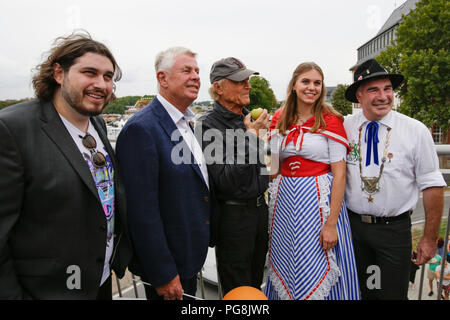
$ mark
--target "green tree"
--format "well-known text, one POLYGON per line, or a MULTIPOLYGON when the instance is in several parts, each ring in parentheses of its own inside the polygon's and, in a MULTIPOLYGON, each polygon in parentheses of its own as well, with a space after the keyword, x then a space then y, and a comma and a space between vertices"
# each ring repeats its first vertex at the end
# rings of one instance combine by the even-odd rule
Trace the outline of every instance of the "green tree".
POLYGON ((450 95, 449 91, 450 83, 450 56, 449 52, 450 40, 450 2, 446 0, 421 0, 416 5, 416 9, 406 16, 397 29, 397 38, 391 45, 376 58, 390 72, 395 72, 403 74, 407 82, 399 91, 399 95, 402 101, 399 111, 421 121, 429 127, 436 124, 446 131, 450 126, 450 95))
POLYGON ((105 107, 104 111, 103 109, 103 114, 124 114, 126 109, 125 106, 125 105, 114 103, 112 103, 105 107))
POLYGON ((123 97, 117 98, 114 102, 105 107, 103 111, 104 114, 124 114, 125 110, 126 110, 126 106, 132 106, 142 97, 140 96, 125 96, 123 97))
POLYGON ((269 82, 265 78, 258 76, 254 76, 250 78, 249 82, 252 87, 250 94, 250 101, 251 101, 250 105, 246 107, 249 110, 259 107, 266 109, 270 112, 274 108, 276 108, 278 104, 275 97, 274 93, 270 86, 269 82))
POLYGON ((332 95, 331 102, 332 106, 344 116, 352 113, 352 103, 345 98, 345 92, 349 85, 339 84, 335 90, 332 95))
POLYGON ((26 99, 12 100, 0 100, 0 110, 9 106, 23 102, 32 100, 32 98, 24 98, 26 99))

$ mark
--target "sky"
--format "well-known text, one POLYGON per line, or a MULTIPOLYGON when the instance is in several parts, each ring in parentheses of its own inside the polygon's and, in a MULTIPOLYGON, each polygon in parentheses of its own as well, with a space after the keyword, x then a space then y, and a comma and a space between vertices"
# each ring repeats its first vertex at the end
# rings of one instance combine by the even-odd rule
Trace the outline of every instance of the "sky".
POLYGON ((208 94, 210 69, 212 64, 219 59, 232 56, 241 60, 250 69, 260 72, 260 76, 268 80, 278 100, 284 100, 287 86, 293 71, 300 62, 315 61, 324 71, 326 87, 352 83, 352 76, 349 70, 357 61, 357 48, 375 36, 395 8, 400 6, 405 0, 224 0, 129 0, 125 1, 107 0, 0 0, 0 100, 34 97, 31 80, 35 67, 46 58, 46 54, 57 37, 66 36, 80 28, 88 31, 94 39, 104 43, 110 48, 123 72, 122 80, 117 83, 116 96, 157 94, 154 60, 159 52, 173 46, 184 46, 197 53, 197 61, 200 68, 201 87, 197 101, 211 100, 208 94))

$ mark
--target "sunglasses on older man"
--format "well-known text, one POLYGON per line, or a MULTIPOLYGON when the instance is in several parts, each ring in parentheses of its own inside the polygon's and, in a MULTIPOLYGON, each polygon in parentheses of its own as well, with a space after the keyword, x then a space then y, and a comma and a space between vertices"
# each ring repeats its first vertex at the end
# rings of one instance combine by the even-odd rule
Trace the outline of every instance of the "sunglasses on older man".
POLYGON ((84 136, 85 137, 79 136, 82 140, 82 142, 83 146, 87 148, 90 151, 91 155, 91 159, 95 166, 99 168, 101 167, 105 167, 106 165, 106 158, 104 154, 96 150, 97 145, 96 141, 94 137, 88 133, 84 136))

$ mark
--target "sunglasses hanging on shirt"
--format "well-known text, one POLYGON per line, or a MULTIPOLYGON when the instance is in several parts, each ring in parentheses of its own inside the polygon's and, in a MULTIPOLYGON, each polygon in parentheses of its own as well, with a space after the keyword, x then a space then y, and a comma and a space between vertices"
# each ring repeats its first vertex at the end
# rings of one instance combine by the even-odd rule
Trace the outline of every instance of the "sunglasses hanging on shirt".
POLYGON ((91 154, 91 159, 95 166, 99 168, 107 166, 106 165, 106 158, 104 154, 96 150, 97 145, 96 141, 94 137, 88 133, 84 136, 85 137, 79 136, 82 140, 82 142, 83 146, 89 150, 91 154))

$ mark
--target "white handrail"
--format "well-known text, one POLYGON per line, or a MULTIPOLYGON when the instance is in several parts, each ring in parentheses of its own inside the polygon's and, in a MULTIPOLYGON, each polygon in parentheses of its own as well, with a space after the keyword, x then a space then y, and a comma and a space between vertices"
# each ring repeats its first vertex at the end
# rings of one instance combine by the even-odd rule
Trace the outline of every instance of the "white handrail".
POLYGON ((450 157, 450 144, 436 144, 435 147, 438 155, 449 155, 450 157))

